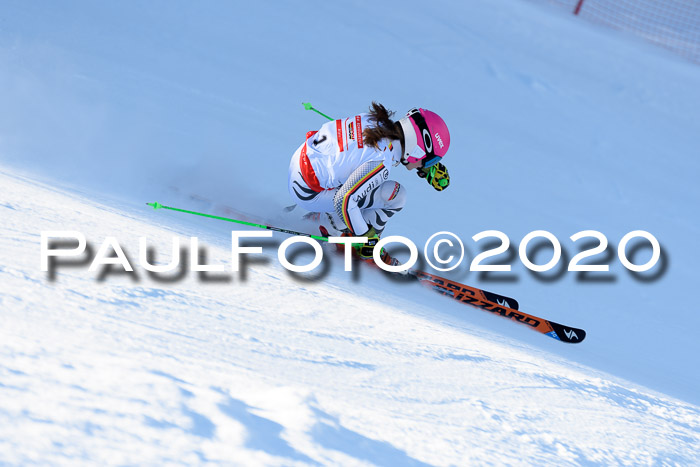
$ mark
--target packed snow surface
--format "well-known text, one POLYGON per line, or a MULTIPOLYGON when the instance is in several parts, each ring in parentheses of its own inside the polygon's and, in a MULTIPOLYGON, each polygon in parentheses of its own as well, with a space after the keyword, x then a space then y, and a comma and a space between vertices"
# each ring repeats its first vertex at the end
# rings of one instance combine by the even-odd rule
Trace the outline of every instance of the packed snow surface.
MULTIPOLYGON (((448 313, 359 284, 351 288, 339 262, 333 265, 340 271, 321 283, 297 283, 278 265, 253 266, 243 280, 218 274, 218 280, 187 277, 166 283, 147 278, 144 269, 128 278, 107 270, 103 277, 86 271, 86 266, 64 269, 50 281, 37 267, 38 230, 60 230, 69 225, 96 240, 116 233, 127 251, 136 249, 139 235, 158 245, 170 245, 173 234, 186 239, 187 231, 174 230, 131 207, 122 211, 4 173, 0 179, 8 193, 2 204, 3 233, 0 247, 9 261, 0 268, 3 316, 1 357, 0 454, 10 463, 87 461, 114 464, 212 461, 273 464, 302 463, 347 464, 367 462, 383 465, 458 464, 488 460, 541 462, 554 461, 651 463, 663 460, 690 463, 696 461, 700 412, 696 406, 651 391, 564 358, 469 324, 465 317, 480 311, 446 306, 448 313)), ((207 261, 230 265, 227 242, 212 239, 207 261)), ((362 270, 363 280, 381 288, 388 286, 378 271, 362 270)), ((419 288, 416 295, 432 294, 419 288)))
MULTIPOLYGON (((0 464, 160 464, 167 463, 400 465, 531 464, 556 463, 700 464, 700 384, 697 289, 700 188, 700 68, 640 40, 586 24, 555 9, 519 0, 378 3, 150 2, 146 4, 25 2, 5 1, 0 22, 0 454, 0 464), (390 222, 387 233, 407 236, 419 245, 438 230, 454 231, 466 242, 468 261, 449 277, 517 298, 523 311, 587 330, 586 342, 569 346, 411 283, 400 283, 367 266, 348 273, 327 248, 324 273, 299 277, 284 270, 277 261, 278 233, 239 275, 231 273, 230 224, 146 207, 146 201, 226 215, 236 215, 315 233, 316 225, 301 220, 300 208, 285 214, 287 162, 306 131, 319 128, 324 119, 300 107, 303 100, 338 118, 362 112, 373 98, 401 113, 416 105, 437 111, 450 126, 452 144, 445 161, 453 182, 442 194, 399 167, 395 172, 408 194, 408 206, 390 222), (540 229, 555 233, 565 250, 564 265, 581 249, 568 238, 580 230, 601 230, 610 240, 609 273, 581 275, 570 272, 531 273, 517 260, 517 244, 528 232, 540 229), (52 274, 40 270, 40 233, 54 229, 84 232, 93 255, 109 236, 122 246, 136 271, 88 271, 89 261, 58 266, 52 274), (206 263, 224 265, 228 272, 154 277, 139 266, 139 237, 146 237, 159 262, 169 262, 173 236, 185 244, 198 236, 206 263), (650 272, 633 276, 618 263, 616 246, 625 233, 640 229, 650 231, 663 245, 662 261, 650 272), (506 232, 515 248, 510 273, 470 274, 468 264, 483 247, 470 237, 489 228, 506 232)), ((644 264, 651 250, 641 247, 633 261, 644 264)), ((546 247, 532 259, 541 264, 550 258, 546 247)))

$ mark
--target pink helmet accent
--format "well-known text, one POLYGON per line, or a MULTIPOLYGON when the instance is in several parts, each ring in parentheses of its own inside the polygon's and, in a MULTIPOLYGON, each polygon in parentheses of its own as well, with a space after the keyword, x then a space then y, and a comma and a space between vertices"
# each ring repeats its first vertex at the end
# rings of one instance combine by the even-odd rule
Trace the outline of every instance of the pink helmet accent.
POLYGON ((438 157, 431 157, 429 161, 426 161, 426 166, 432 165, 438 161, 447 153, 450 143, 450 133, 443 119, 438 115, 431 111, 423 109, 412 109, 404 118, 399 121, 403 128, 406 146, 404 149, 404 159, 409 163, 417 162, 432 154, 438 157), (424 134, 425 125, 427 134, 424 134))

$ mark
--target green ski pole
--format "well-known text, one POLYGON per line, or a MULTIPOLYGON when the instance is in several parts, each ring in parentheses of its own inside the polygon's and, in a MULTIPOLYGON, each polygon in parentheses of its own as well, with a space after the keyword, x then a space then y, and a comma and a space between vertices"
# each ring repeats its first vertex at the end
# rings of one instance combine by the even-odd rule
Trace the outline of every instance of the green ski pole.
POLYGON ((313 235, 306 233, 260 224, 253 223, 219 216, 181 209, 163 205, 157 202, 153 203, 145 203, 149 206, 151 206, 155 209, 164 209, 201 216, 235 223, 268 230, 276 231, 293 235, 307 236, 322 241, 328 241, 328 237, 313 235))
POLYGON ((306 110, 312 110, 321 115, 329 120, 334 120, 334 119, 326 115, 313 107, 311 103, 302 103, 302 104, 306 110))

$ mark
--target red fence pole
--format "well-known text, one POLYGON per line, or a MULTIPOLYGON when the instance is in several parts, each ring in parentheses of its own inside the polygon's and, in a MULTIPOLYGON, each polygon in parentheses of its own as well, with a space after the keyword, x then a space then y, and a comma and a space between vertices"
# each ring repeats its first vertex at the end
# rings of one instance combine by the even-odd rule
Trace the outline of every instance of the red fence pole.
POLYGON ((576 6, 574 11, 574 15, 578 15, 580 11, 583 4, 584 0, 579 0, 576 6))

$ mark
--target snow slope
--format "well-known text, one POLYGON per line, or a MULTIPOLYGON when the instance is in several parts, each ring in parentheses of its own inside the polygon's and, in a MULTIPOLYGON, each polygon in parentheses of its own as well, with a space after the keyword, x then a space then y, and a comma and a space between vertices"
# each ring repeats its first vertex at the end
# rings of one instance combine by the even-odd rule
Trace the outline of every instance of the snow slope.
MULTIPOLYGON (((0 459, 11 464, 88 462, 102 464, 227 462, 276 465, 305 464, 449 465, 487 462, 698 463, 700 412, 696 406, 651 391, 475 326, 456 308, 443 313, 395 295, 389 305, 370 283, 383 287, 386 281, 377 271, 362 270, 363 294, 350 287, 340 261, 333 262, 334 274, 321 283, 297 282, 275 262, 249 268, 245 279, 203 281, 193 273, 170 283, 155 280, 137 268, 137 277, 87 272, 87 267, 60 267, 53 282, 37 269, 37 230, 78 229, 98 246, 105 236, 116 234, 128 255, 137 264, 138 235, 157 245, 169 245, 173 234, 186 239, 190 227, 178 224, 174 229, 131 206, 109 206, 4 172, 0 179, 8 194, 2 202, 2 250, 7 261, 1 266, 3 324, 0 360, 0 459)), ((206 239, 208 262, 230 265, 227 241, 215 237, 206 239)), ((416 295, 433 294, 418 287, 416 295)))
MULTIPOLYGON (((383 3, 155 2, 136 4, 24 2, 4 1, 0 25, 0 137, 2 208, 0 406, 5 428, 0 438, 0 460, 13 463, 90 461, 115 463, 212 460, 267 463, 396 463, 533 462, 698 462, 698 314, 692 304, 697 278, 699 222, 700 68, 636 39, 581 23, 557 10, 518 0, 383 3), (393 219, 387 233, 407 235, 419 244, 439 229, 456 232, 466 241, 470 258, 481 249, 469 237, 485 229, 503 230, 515 245, 530 230, 547 229, 559 237, 569 258, 578 251, 567 238, 579 230, 596 229, 607 235, 613 251, 623 234, 640 228, 652 232, 664 246, 663 262, 648 279, 631 276, 613 256, 610 274, 583 281, 574 273, 535 276, 514 261, 513 274, 484 276, 459 268, 453 278, 516 297, 525 311, 588 330, 586 343, 569 347, 427 291, 392 282, 372 270, 352 278, 333 260, 328 275, 313 283, 291 279, 275 262, 251 265, 248 280, 214 283, 190 277, 172 283, 110 275, 101 283, 86 268, 62 269, 53 283, 38 268, 38 232, 49 229, 80 229, 98 246, 105 236, 114 235, 136 259, 138 235, 152 235, 159 252, 170 250, 169 235, 200 236, 218 261, 226 262, 230 226, 145 208, 146 201, 214 211, 230 205, 282 225, 310 229, 295 212, 285 217, 287 161, 305 131, 319 127, 323 119, 300 108, 303 100, 336 117, 363 111, 373 98, 400 112, 417 105, 438 111, 450 125, 453 143, 446 160, 453 182, 445 193, 433 192, 414 176, 396 175, 409 191, 409 206, 393 219)), ((547 262, 546 249, 535 260, 547 262)))

